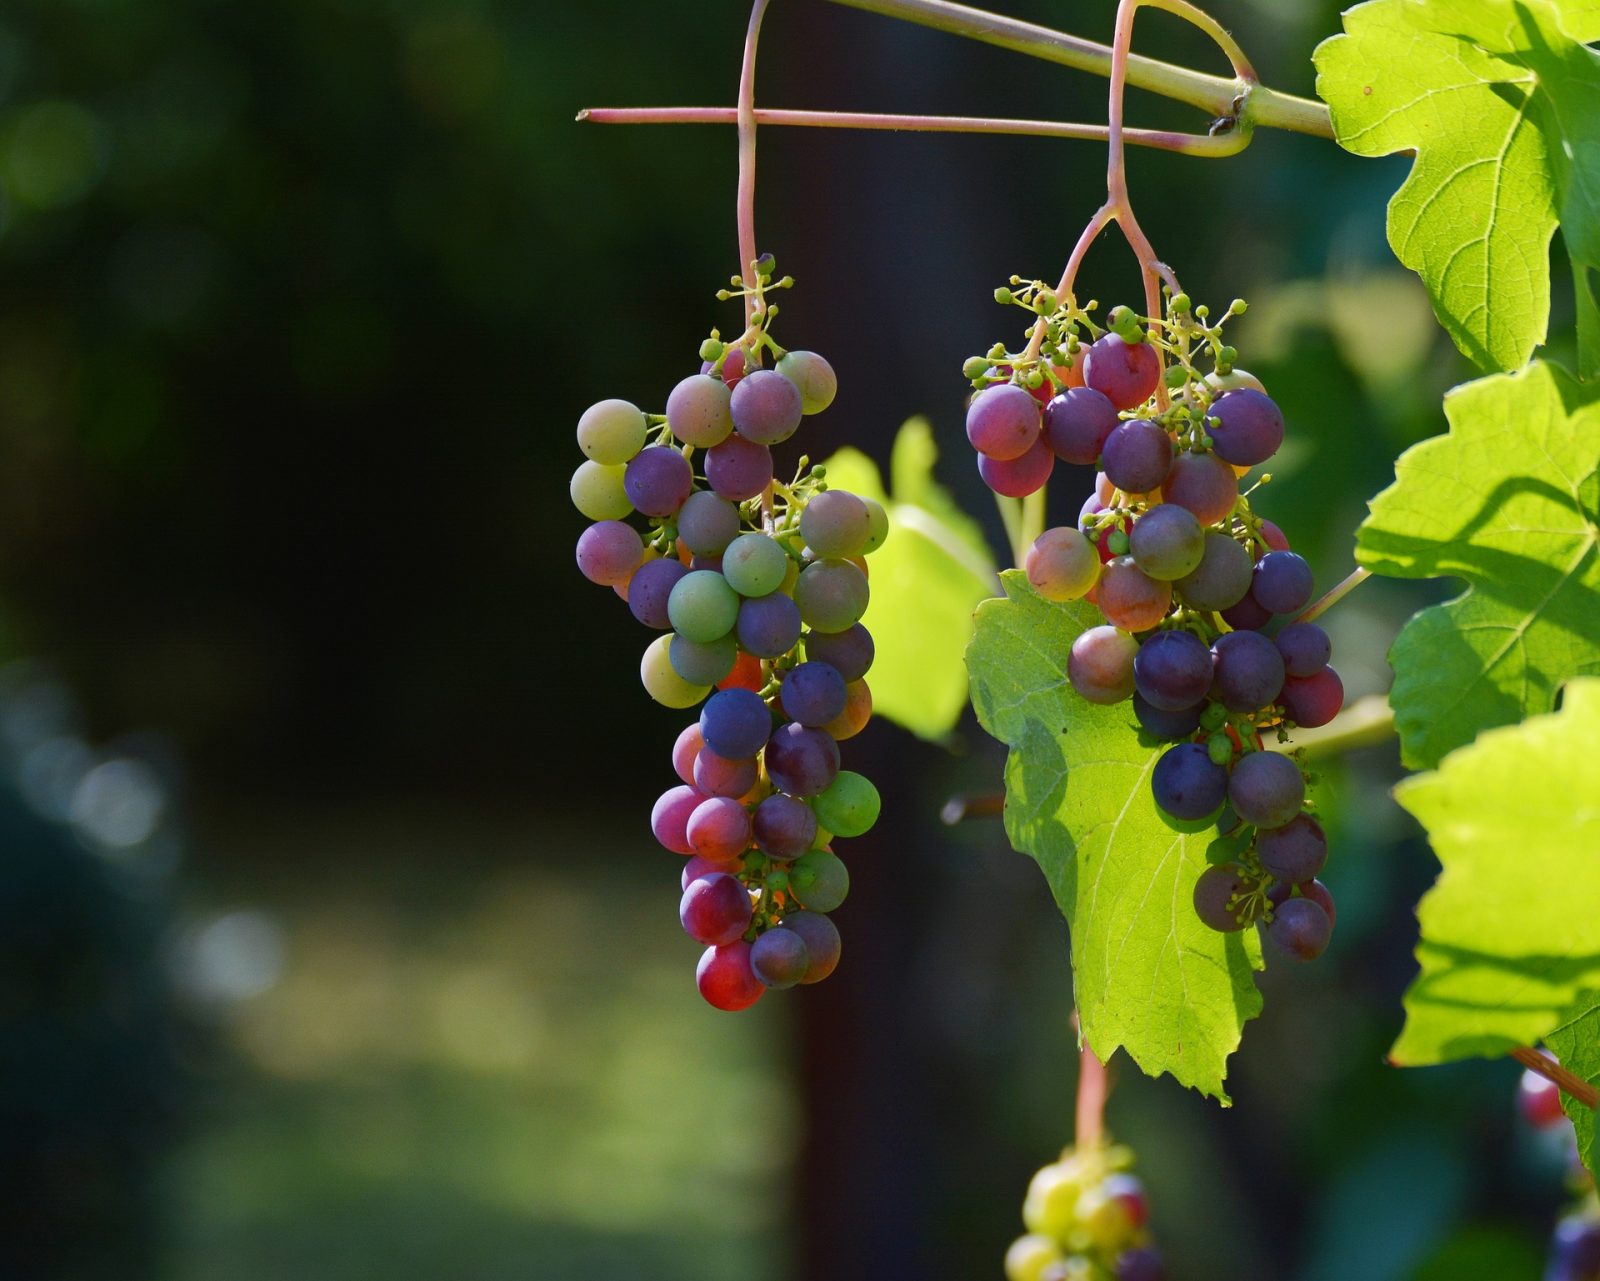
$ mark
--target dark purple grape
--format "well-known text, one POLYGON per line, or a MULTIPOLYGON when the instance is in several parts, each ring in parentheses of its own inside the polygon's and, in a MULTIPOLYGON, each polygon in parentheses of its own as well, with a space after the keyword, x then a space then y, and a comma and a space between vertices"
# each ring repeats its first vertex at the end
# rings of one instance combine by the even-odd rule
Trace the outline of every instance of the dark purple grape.
POLYGON ((1231 515, 1238 496, 1238 478, 1231 467, 1211 453, 1186 452, 1178 453, 1161 488, 1165 502, 1189 510, 1202 525, 1213 525, 1231 515))
POLYGON ((1167 712, 1195 709, 1203 701, 1212 682, 1212 656, 1204 642, 1189 631, 1161 631, 1145 641, 1134 660, 1134 677, 1137 691, 1151 706, 1167 712))
POLYGON ((1205 611, 1224 610, 1238 603, 1250 589, 1253 567, 1249 553, 1242 545, 1226 534, 1216 531, 1207 531, 1202 559, 1198 567, 1190 574, 1173 584, 1181 598, 1194 608, 1205 611))
POLYGON ((662 558, 644 562, 634 573, 628 584, 628 606, 634 617, 646 626, 659 630, 668 630, 671 626, 667 606, 672 590, 689 571, 676 559, 662 558))
POLYGON ((1160 1253, 1151 1247, 1138 1247, 1125 1251, 1116 1259, 1115 1281, 1165 1281, 1166 1273, 1160 1253))
POLYGON ((1313 879, 1298 885, 1284 881, 1276 881, 1268 893, 1268 898, 1275 909, 1293 896, 1297 888, 1300 895, 1319 904, 1328 915, 1331 925, 1336 925, 1336 908, 1332 895, 1321 881, 1313 879))
POLYGON ((1219 932, 1234 932, 1242 929, 1245 923, 1227 906, 1247 888, 1236 868, 1231 865, 1207 867, 1196 881, 1193 897, 1195 911, 1202 923, 1219 932))
POLYGON ((678 450, 665 446, 652 446, 644 449, 627 464, 624 476, 624 488, 628 498, 637 510, 646 516, 667 517, 678 511, 691 494, 693 487, 693 474, 689 463, 678 450))
POLYGON ((1284 420, 1276 404, 1262 392, 1249 388, 1241 388, 1218 397, 1209 408, 1207 429, 1213 443, 1213 451, 1226 462, 1238 466, 1254 466, 1269 459, 1281 445, 1284 437, 1284 420))
POLYGON ((1308 898, 1291 898, 1274 911, 1273 919, 1267 929, 1268 936, 1283 953, 1297 960, 1306 961, 1314 960, 1324 952, 1331 937, 1332 925, 1326 913, 1319 904, 1308 898))
POLYGON ((798 934, 806 943, 808 955, 808 966, 800 982, 804 984, 815 983, 829 976, 838 964, 841 952, 841 940, 837 929, 826 915, 809 911, 788 913, 783 919, 782 926, 798 934))
POLYGON ((691 494, 678 513, 676 524, 679 537, 690 552, 697 556, 720 556, 739 533, 739 513, 734 505, 713 493, 702 490, 691 494))
POLYGON ((998 460, 979 454, 978 469, 985 484, 995 493, 1005 497, 1022 498, 1036 492, 1047 483, 1054 468, 1055 456, 1041 438, 1026 452, 1016 459, 998 460))
POLYGON ((1105 395, 1118 410, 1131 410, 1144 403, 1154 392, 1161 376, 1159 354, 1146 342, 1127 343, 1117 334, 1107 333, 1091 345, 1081 356, 1084 385, 1105 395))
POLYGON ((1221 612, 1221 617, 1235 630, 1259 631, 1268 625, 1274 616, 1247 593, 1240 601, 1221 612))
POLYGON ((797 900, 807 909, 824 913, 833 911, 846 899, 849 887, 848 871, 843 861, 826 849, 805 853, 790 869, 789 886, 797 900))
POLYGON ((1328 665, 1312 676, 1302 678, 1286 677, 1280 700, 1288 719, 1303 728, 1315 728, 1331 722, 1342 707, 1344 693, 1342 683, 1335 669, 1328 665))
POLYGON ((1044 411, 1044 437, 1050 449, 1062 460, 1072 464, 1091 465, 1098 459, 1107 438, 1120 422, 1116 409, 1105 395, 1088 387, 1069 388, 1050 400, 1044 411))
POLYGON ((1311 881, 1319 874, 1326 862, 1328 849, 1326 837, 1319 823, 1308 814, 1300 813, 1284 824, 1258 832, 1256 846, 1263 868, 1279 880, 1299 884, 1311 881))
POLYGON ((1228 771, 1212 761, 1205 746, 1194 743, 1181 743, 1167 750, 1157 762, 1152 773, 1151 786, 1157 805, 1168 814, 1179 820, 1197 820, 1205 818, 1220 808, 1228 792, 1228 771))
POLYGON ((1331 641, 1326 632, 1315 623, 1290 623, 1276 635, 1275 644, 1283 659, 1286 675, 1303 678, 1312 676, 1327 666, 1331 653, 1331 641))
POLYGON ((1147 701, 1136 691, 1132 700, 1135 713, 1140 726, 1144 731, 1156 738, 1168 741, 1175 741, 1188 738, 1199 728, 1203 707, 1203 702, 1180 710, 1166 710, 1156 707, 1147 701))
POLYGON ((732 502, 742 502, 759 496, 774 479, 773 462, 769 448, 734 435, 705 452, 704 465, 708 484, 717 495, 732 502))
POLYGON ((1012 383, 1005 383, 986 388, 975 395, 969 405, 966 417, 966 429, 969 441, 979 454, 994 460, 1016 459, 1027 453, 1040 439, 1040 405, 1024 388, 1012 383))
POLYGON ((717 754, 730 759, 754 758, 767 742, 772 729, 772 715, 766 704, 757 694, 745 689, 728 689, 713 693, 702 708, 700 723, 705 745, 717 754))
MULTIPOLYGON (((1246 755, 1234 764, 1228 787, 1228 799, 1231 806, 1244 822, 1266 829, 1278 828, 1288 823, 1299 813, 1305 797, 1304 780, 1298 767, 1290 758, 1275 752, 1257 751, 1246 755)), ((1302 876, 1287 879, 1304 880, 1310 877, 1302 876)), ((1274 869, 1269 868, 1275 876, 1281 874, 1274 869)))
POLYGON ((1170 582, 1186 576, 1197 568, 1203 555, 1205 543, 1202 525, 1191 512, 1175 504, 1164 503, 1149 510, 1134 521, 1129 537, 1129 550, 1139 568, 1152 579, 1170 582))
POLYGON ((810 850, 817 834, 817 822, 811 807, 801 800, 783 793, 776 793, 765 798, 756 808, 753 820, 753 831, 756 844, 774 859, 785 861, 797 858, 810 850))
POLYGON ((762 984, 768 988, 780 990, 795 986, 803 980, 809 966, 809 955, 804 939, 795 931, 779 926, 766 930, 751 945, 750 966, 762 984))
POLYGON ((799 387, 774 370, 758 369, 744 376, 732 390, 730 410, 736 432, 747 441, 769 446, 787 440, 799 426, 803 413, 803 400, 799 387))
POLYGON ((1559 1221, 1552 1236, 1550 1266, 1546 1281, 1596 1281, 1600 1276, 1600 1219, 1579 1213, 1566 1216, 1559 1221))
POLYGON ((780 687, 780 702, 785 713, 793 720, 803 725, 817 727, 824 726, 842 714, 847 701, 846 682, 834 668, 823 662, 809 661, 800 664, 786 674, 780 687))
POLYGON ((680 921, 685 931, 697 941, 715 946, 733 942, 748 929, 752 918, 751 900, 745 886, 735 877, 726 873, 712 873, 690 882, 680 900, 680 921))
POLYGON ((875 647, 870 633, 866 627, 858 623, 844 631, 836 633, 807 632, 805 639, 805 651, 808 659, 825 663, 834 668, 848 682, 859 680, 870 670, 875 656, 875 647))
POLYGON ((1148 420, 1136 419, 1121 423, 1107 438, 1102 453, 1102 466, 1112 484, 1126 493, 1140 494, 1159 489, 1170 470, 1173 456, 1172 439, 1162 427, 1148 420))
POLYGON ((768 740, 764 759, 769 777, 775 787, 794 796, 807 797, 819 795, 833 783, 839 772, 840 754, 836 741, 822 730, 789 723, 779 727, 768 740))
POLYGON ((759 658, 774 659, 789 652, 798 641, 802 630, 800 611, 792 598, 778 591, 766 596, 743 600, 739 606, 735 630, 739 644, 749 653, 759 658))
POLYGON ((1293 614, 1309 605, 1315 579, 1307 562, 1296 553, 1288 551, 1272 551, 1261 557, 1255 566, 1251 594, 1261 606, 1277 614, 1293 614))
POLYGON ((1284 667, 1282 658, 1272 641, 1256 631, 1234 631, 1218 637, 1211 650, 1216 657, 1212 695, 1231 711, 1242 713, 1255 712, 1271 705, 1279 695, 1284 683, 1284 667))

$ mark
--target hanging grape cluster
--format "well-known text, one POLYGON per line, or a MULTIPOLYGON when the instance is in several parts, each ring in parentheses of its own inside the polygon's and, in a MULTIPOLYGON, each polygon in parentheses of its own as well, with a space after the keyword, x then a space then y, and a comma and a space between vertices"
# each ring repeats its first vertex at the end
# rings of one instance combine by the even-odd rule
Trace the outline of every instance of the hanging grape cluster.
POLYGON ((765 294, 793 281, 773 281, 771 257, 754 264, 756 286, 746 291, 738 280, 718 297, 752 298, 752 321, 738 341, 725 344, 715 331, 701 348, 702 367, 676 384, 659 416, 616 398, 592 405, 580 419, 576 437, 586 457, 570 484, 574 505, 593 522, 577 541, 578 568, 593 582, 613 587, 639 622, 661 633, 645 650, 641 681, 653 699, 676 710, 704 705, 673 746, 672 763, 681 783, 659 797, 651 817, 652 832, 663 847, 688 859, 681 876, 680 922, 705 948, 697 968, 697 986, 707 1002, 723 1011, 747 1008, 767 990, 820 981, 836 968, 842 944, 829 914, 845 899, 850 878, 831 841, 866 832, 876 820, 880 798, 866 777, 841 769, 839 742, 859 734, 871 716, 872 696, 864 678, 875 656, 872 638, 860 622, 870 598, 865 557, 888 536, 888 516, 880 504, 827 486, 824 468, 802 459, 788 484, 776 481, 772 448, 793 437, 803 417, 827 409, 837 392, 834 371, 819 354, 779 349, 768 330, 778 309, 765 294))
POLYGON ((984 480, 1003 497, 1024 498, 1045 486, 1057 460, 1101 469, 1076 526, 1045 529, 1028 551, 1024 568, 1034 590, 1051 601, 1089 599, 1107 620, 1077 637, 1068 656, 1068 679, 1079 696, 1100 705, 1130 702, 1141 733, 1172 745, 1157 760, 1150 780, 1156 804, 1169 823, 1183 832, 1219 828, 1213 862, 1195 886, 1195 910, 1208 926, 1227 933, 1260 922, 1279 949, 1298 959, 1313 959, 1327 947, 1334 921, 1333 899, 1317 877, 1327 859, 1327 838, 1307 802, 1305 773, 1294 757, 1266 748, 1265 735, 1286 743, 1291 728, 1324 726, 1338 713, 1344 698, 1327 634, 1313 622, 1292 620, 1312 601, 1313 573, 1275 524, 1256 515, 1239 479, 1274 455, 1284 439, 1284 417, 1256 378, 1235 366, 1237 352, 1223 341, 1223 322, 1245 309, 1239 301, 1214 323, 1182 293, 1171 298, 1165 320, 1114 308, 1105 327, 1040 284, 1015 281, 996 296, 1036 315, 1036 339, 1020 354, 997 347, 963 367, 975 388, 965 423, 984 480))
POLYGON ((1066 1148, 1059 1161, 1041 1168, 1033 1177, 1024 1200, 1023 1219, 1028 1232, 1012 1243, 1005 1256, 1006 1281, 1163 1281, 1165 1274, 1160 1254, 1151 1246, 1147 1229, 1148 1201, 1141 1181, 1129 1172, 1133 1154, 1123 1146, 1098 1145, 1066 1148))

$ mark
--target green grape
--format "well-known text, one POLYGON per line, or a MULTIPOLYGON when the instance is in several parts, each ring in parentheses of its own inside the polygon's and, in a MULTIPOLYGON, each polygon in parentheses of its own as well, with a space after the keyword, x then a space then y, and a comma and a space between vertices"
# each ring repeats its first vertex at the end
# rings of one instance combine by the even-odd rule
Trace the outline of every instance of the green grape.
POLYGON ((819 823, 830 832, 842 837, 859 836, 870 830, 877 820, 881 803, 877 790, 867 778, 852 771, 840 771, 831 785, 811 801, 819 823))
POLYGON ((867 541, 862 550, 863 554, 870 554, 882 546, 889 536, 890 529, 888 513, 883 505, 872 499, 862 499, 868 508, 870 533, 867 541))
POLYGON ((794 596, 804 621, 816 631, 831 633, 844 631, 859 621, 866 611, 870 595, 867 578, 855 565, 843 560, 820 560, 807 567, 800 575, 795 585, 794 596))
POLYGON ((734 629, 739 610, 739 596, 720 573, 708 569, 688 573, 673 587, 668 599, 668 618, 674 630, 693 642, 709 643, 727 635, 734 629))
POLYGON ((622 519, 635 510, 624 489, 625 466, 609 465, 589 460, 581 464, 573 474, 570 485, 570 494, 575 507, 585 516, 594 521, 622 519))
POLYGON ((697 642, 677 634, 670 634, 669 661, 676 674, 692 685, 708 686, 717 684, 731 674, 738 656, 738 646, 732 635, 726 635, 709 642, 697 642))
POLYGON ((1061 1240, 1069 1239, 1077 1225, 1077 1205, 1083 1190, 1082 1171, 1074 1161, 1065 1160, 1043 1167, 1035 1173, 1026 1194, 1023 1209, 1023 1220, 1030 1232, 1061 1240))
POLYGON ((728 583, 741 597, 752 598, 766 596, 783 585, 792 560, 774 539, 763 533, 751 532, 736 537, 723 552, 722 573, 728 583))
POLYGON ((1007 1281, 1040 1281, 1046 1270, 1063 1259, 1062 1251, 1053 1239, 1038 1233, 1030 1233, 1015 1240, 1007 1250, 1004 1263, 1004 1270, 1007 1281))
POLYGON ((813 352, 796 350, 789 352, 777 361, 775 370, 795 385, 801 392, 804 414, 811 415, 823 411, 833 402, 837 391, 837 379, 834 371, 826 359, 813 352))
POLYGON ((622 399, 606 399, 591 406, 582 414, 577 427, 577 440, 582 451, 590 460, 603 465, 625 464, 644 447, 647 430, 646 417, 636 406, 622 399))
POLYGON ((835 855, 827 851, 815 850, 804 855, 793 864, 789 874, 790 885, 797 899, 806 910, 825 913, 834 911, 845 899, 849 886, 849 876, 845 864, 835 855))
POLYGON ((645 651, 641 665, 641 678, 646 690, 655 701, 669 708, 684 709, 699 703, 710 691, 710 687, 691 684, 678 675, 671 665, 669 650, 672 637, 667 633, 656 638, 645 651))

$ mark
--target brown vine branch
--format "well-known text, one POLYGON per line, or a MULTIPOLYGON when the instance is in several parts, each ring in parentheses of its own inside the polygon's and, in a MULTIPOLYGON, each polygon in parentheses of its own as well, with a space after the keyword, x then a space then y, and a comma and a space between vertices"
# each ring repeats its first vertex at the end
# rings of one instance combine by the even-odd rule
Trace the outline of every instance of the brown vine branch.
POLYGON ((1600 1108, 1600 1090, 1552 1059, 1532 1048, 1519 1047, 1510 1051, 1510 1056, 1525 1067, 1555 1084, 1564 1092, 1590 1108, 1600 1108))

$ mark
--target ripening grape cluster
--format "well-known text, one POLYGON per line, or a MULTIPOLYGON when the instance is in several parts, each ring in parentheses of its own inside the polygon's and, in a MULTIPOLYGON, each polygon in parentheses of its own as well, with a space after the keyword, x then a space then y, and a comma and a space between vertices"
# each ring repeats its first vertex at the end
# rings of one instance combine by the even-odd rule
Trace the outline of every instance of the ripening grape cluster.
POLYGON ((1142 1183, 1128 1171, 1133 1159, 1128 1149, 1113 1145, 1066 1149, 1058 1161, 1042 1168, 1032 1178, 1022 1210, 1027 1233, 1013 1242, 1005 1256, 1006 1281, 1161 1281, 1165 1276, 1160 1254, 1149 1244, 1148 1203, 1142 1183))
POLYGON ((801 460, 793 481, 776 482, 772 449, 794 435, 803 417, 826 409, 837 392, 833 369, 816 353, 778 349, 766 330, 777 309, 763 299, 772 284, 770 257, 758 261, 755 318, 739 341, 725 344, 715 332, 701 348, 702 366, 673 387, 662 415, 647 414, 626 400, 602 400, 583 413, 576 434, 585 458, 571 481, 572 501, 593 522, 577 541, 577 565, 592 582, 613 587, 639 622, 661 634, 647 647, 641 665, 642 684, 657 702, 675 709, 701 708, 671 751, 679 781, 655 803, 650 825, 661 846, 688 859, 681 876, 680 922, 705 949, 696 970, 704 1000, 723 1011, 747 1008, 767 990, 820 981, 839 963, 841 937, 828 915, 845 899, 850 878, 831 841, 864 833, 876 820, 880 799, 869 780, 841 767, 839 743, 864 729, 873 707, 865 676, 875 656, 872 638, 860 621, 870 598, 865 557, 888 536, 888 515, 880 504, 827 486, 824 469, 801 460), (773 369, 759 366, 766 351, 776 358, 773 369))
POLYGON ((1045 529, 1029 550, 1024 567, 1033 589, 1049 601, 1089 600, 1107 620, 1077 636, 1066 659, 1070 684, 1082 698, 1103 706, 1128 701, 1142 733, 1170 745, 1155 763, 1150 784, 1159 810, 1180 831, 1199 831, 1217 823, 1222 858, 1199 877, 1193 903, 1202 922, 1225 933, 1259 922, 1283 953, 1312 960, 1329 944, 1335 914, 1332 898, 1317 877, 1327 857, 1326 834, 1306 804, 1306 779, 1296 759, 1265 747, 1264 734, 1285 743, 1291 728, 1324 726, 1339 712, 1344 696, 1325 630, 1293 618, 1313 600, 1313 572, 1276 525, 1256 515, 1239 480, 1274 455, 1284 439, 1283 415, 1256 378, 1235 366, 1236 351, 1222 339, 1223 321, 1245 309, 1237 302, 1214 324, 1182 294, 1171 299, 1167 319, 1140 318, 1122 306, 1111 311, 1107 330, 1036 282, 996 295, 1035 314, 1038 338, 1019 354, 997 347, 963 368, 976 388, 965 423, 984 480, 1003 497, 1024 498, 1044 486, 1058 461, 1100 468, 1076 526, 1045 529))
POLYGON ((1543 1281, 1600 1281, 1600 1203, 1593 1182, 1579 1158, 1575 1132, 1568 1123, 1559 1087, 1544 1075, 1525 1069, 1517 1091, 1518 1109, 1524 1120, 1537 1131, 1563 1130, 1573 1187, 1580 1192, 1580 1202, 1559 1220, 1553 1233, 1543 1281))

